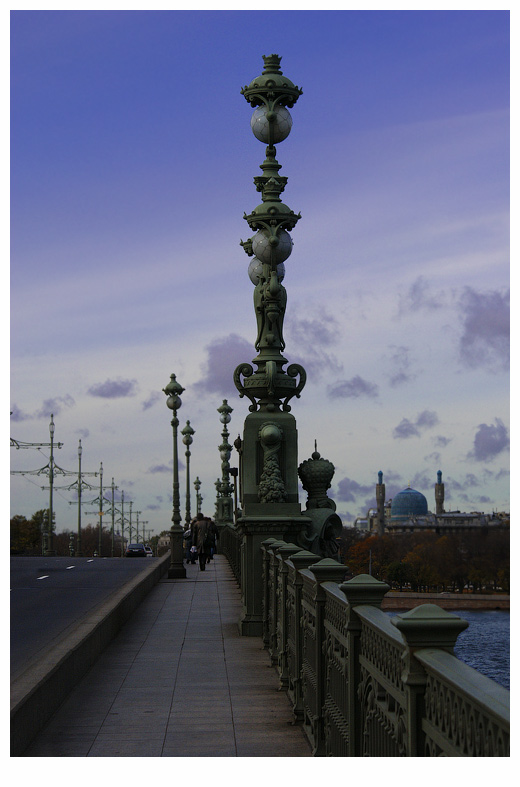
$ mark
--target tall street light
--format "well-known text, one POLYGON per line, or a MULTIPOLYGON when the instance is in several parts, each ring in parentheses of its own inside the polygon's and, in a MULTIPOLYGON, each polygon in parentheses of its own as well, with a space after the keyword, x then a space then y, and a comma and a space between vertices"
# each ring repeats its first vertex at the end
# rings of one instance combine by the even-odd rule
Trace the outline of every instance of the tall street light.
POLYGON ((171 422, 173 433, 173 502, 172 527, 170 531, 170 566, 168 572, 168 578, 186 578, 186 570, 184 565, 182 539, 183 541, 183 530, 181 526, 178 468, 178 456, 177 439, 179 422, 177 416, 177 411, 182 405, 180 395, 185 389, 177 382, 175 374, 171 374, 170 381, 163 391, 167 397, 166 403, 168 408, 173 411, 173 417, 171 422))
POLYGON ((227 522, 233 521, 232 510, 232 501, 231 494, 233 491, 233 485, 230 481, 230 458, 232 448, 228 440, 229 434, 227 426, 231 419, 232 409, 225 398, 222 404, 217 410, 220 415, 220 420, 223 425, 222 438, 222 442, 219 446, 222 472, 221 479, 217 483, 217 507, 216 524, 222 526, 227 522))
POLYGON ((181 432, 183 436, 183 442, 186 447, 185 457, 186 455, 186 502, 185 525, 185 529, 189 528, 191 520, 191 498, 190 475, 190 456, 191 458, 190 446, 193 442, 193 435, 195 432, 190 425, 190 421, 187 420, 186 425, 181 432))
POLYGON ((196 513, 201 513, 201 506, 203 498, 201 494, 200 495, 201 482, 198 476, 197 476, 194 482, 194 487, 196 491, 196 513))

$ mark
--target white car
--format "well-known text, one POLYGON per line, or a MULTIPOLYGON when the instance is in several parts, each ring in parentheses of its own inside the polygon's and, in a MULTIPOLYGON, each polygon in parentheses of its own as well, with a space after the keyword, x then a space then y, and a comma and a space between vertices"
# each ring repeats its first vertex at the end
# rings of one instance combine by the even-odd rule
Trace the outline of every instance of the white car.
POLYGON ((146 545, 145 546, 146 556, 149 557, 153 557, 153 552, 152 548, 146 545))

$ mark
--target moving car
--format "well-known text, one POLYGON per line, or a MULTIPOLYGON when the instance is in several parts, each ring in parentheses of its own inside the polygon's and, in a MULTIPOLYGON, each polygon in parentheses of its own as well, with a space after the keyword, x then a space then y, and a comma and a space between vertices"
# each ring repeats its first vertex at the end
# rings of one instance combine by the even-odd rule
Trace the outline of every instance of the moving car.
POLYGON ((139 543, 132 543, 128 545, 125 554, 126 557, 146 557, 147 555, 146 550, 144 545, 139 543))
POLYGON ((147 545, 145 545, 145 550, 148 558, 149 557, 153 557, 153 551, 151 547, 147 545))

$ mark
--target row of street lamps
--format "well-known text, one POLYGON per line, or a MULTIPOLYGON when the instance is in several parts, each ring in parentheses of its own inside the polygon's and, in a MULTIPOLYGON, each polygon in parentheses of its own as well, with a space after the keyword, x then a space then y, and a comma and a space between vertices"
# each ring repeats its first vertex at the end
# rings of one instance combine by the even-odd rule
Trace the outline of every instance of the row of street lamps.
MULTIPOLYGON (((185 578, 184 552, 182 543, 184 531, 181 525, 178 456, 178 431, 179 421, 176 413, 182 405, 181 395, 185 390, 176 379, 176 375, 172 373, 169 382, 163 390, 167 398, 166 405, 174 413, 171 422, 173 437, 173 479, 172 496, 173 502, 172 525, 170 532, 170 565, 168 571, 168 578, 185 578)), ((229 443, 227 425, 231 418, 232 409, 228 404, 226 399, 218 409, 223 426, 222 441, 219 450, 222 463, 222 478, 216 481, 217 495, 217 511, 216 516, 217 524, 221 521, 229 521, 232 517, 232 500, 231 495, 235 487, 230 481, 231 470, 229 462, 232 448, 229 443)), ((190 480, 190 448, 195 432, 188 421, 181 432, 186 450, 186 510, 185 529, 189 528, 191 523, 190 480)), ((201 483, 198 476, 194 483, 197 494, 197 513, 200 513, 202 497, 199 493, 201 483)))

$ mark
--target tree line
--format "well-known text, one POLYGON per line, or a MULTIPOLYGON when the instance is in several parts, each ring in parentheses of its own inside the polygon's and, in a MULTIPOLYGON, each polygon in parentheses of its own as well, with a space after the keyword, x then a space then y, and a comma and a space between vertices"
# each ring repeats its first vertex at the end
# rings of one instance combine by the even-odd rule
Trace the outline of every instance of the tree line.
MULTIPOLYGON (((10 555, 38 556, 42 554, 42 539, 44 530, 48 527, 47 523, 48 509, 43 509, 34 513, 30 519, 20 515, 15 515, 10 521, 10 555)), ((88 525, 81 528, 81 546, 83 555, 90 557, 99 552, 99 527, 88 525)), ((73 535, 73 544, 76 545, 77 530, 67 530, 56 534, 53 527, 53 548, 58 556, 68 556, 70 552, 71 535, 73 535)), ((101 556, 111 556, 112 542, 111 529, 103 528, 101 538, 101 556)), ((114 554, 119 557, 121 549, 120 539, 118 538, 114 554)))
POLYGON ((509 529, 493 530, 482 526, 478 530, 440 535, 433 532, 423 533, 414 532, 380 536, 345 528, 339 541, 341 561, 348 566, 352 575, 371 573, 375 578, 387 582, 394 590, 408 589, 419 592, 461 592, 468 590, 475 592, 498 590, 509 593, 510 583, 509 565, 510 561, 509 529))

